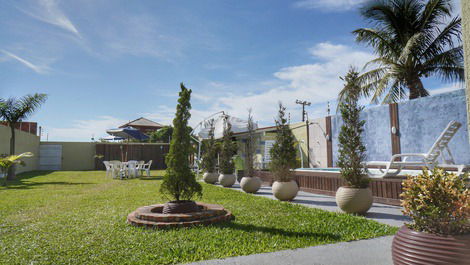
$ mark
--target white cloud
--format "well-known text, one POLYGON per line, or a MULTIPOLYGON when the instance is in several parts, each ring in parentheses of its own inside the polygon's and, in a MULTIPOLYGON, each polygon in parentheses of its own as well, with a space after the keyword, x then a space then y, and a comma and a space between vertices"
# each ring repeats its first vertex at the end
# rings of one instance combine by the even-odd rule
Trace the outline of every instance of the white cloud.
MULTIPOLYGON (((326 115, 326 101, 334 101, 343 84, 339 77, 345 75, 350 65, 361 66, 374 57, 372 54, 354 49, 344 45, 325 43, 318 44, 307 51, 313 56, 314 63, 287 67, 281 69, 273 74, 273 79, 254 83, 250 85, 243 84, 244 92, 240 92, 239 84, 234 84, 215 82, 208 82, 206 90, 199 90, 194 92, 193 99, 203 102, 203 106, 193 103, 192 116, 189 124, 194 127, 201 121, 212 114, 222 110, 235 117, 246 118, 249 108, 253 109, 254 118, 259 122, 260 126, 272 125, 277 112, 278 102, 282 101, 291 115, 293 122, 300 119, 300 107, 294 103, 297 98, 312 102, 312 106, 307 108, 310 117, 312 118, 326 115)), ((75 121, 70 128, 49 128, 49 139, 56 140, 88 140, 94 135, 95 139, 106 135, 106 129, 119 126, 127 121, 108 116, 101 116, 96 119, 75 121)), ((171 124, 174 116, 176 100, 175 104, 161 105, 156 109, 147 113, 141 113, 140 115, 163 124, 171 124)))
MULTIPOLYGON (((110 116, 100 116, 96 119, 84 120, 78 120, 74 121, 71 127, 65 128, 60 128, 54 127, 50 128, 44 127, 45 130, 44 133, 48 133, 49 141, 59 140, 76 141, 89 141, 93 136, 96 140, 101 137, 108 136, 105 131, 108 129, 117 127, 129 121, 120 119, 110 116)), ((43 134, 43 139, 45 138, 45 134, 43 134)))
POLYGON ((309 109, 311 117, 326 111, 326 102, 335 100, 344 83, 338 77, 345 75, 351 65, 362 66, 373 58, 372 54, 356 50, 347 46, 328 43, 320 43, 309 50, 310 52, 318 62, 311 64, 287 67, 280 70, 273 75, 286 84, 278 86, 259 93, 253 94, 238 95, 232 94, 221 98, 221 107, 224 107, 230 114, 240 117, 245 117, 248 109, 252 106, 255 117, 263 124, 271 124, 276 113, 277 109, 277 102, 282 101, 289 111, 297 111, 291 115, 294 119, 299 108, 295 103, 296 98, 309 101, 315 106, 309 109))
POLYGON ((298 8, 313 9, 325 9, 329 11, 340 11, 349 10, 353 8, 357 7, 367 1, 368 0, 301 0, 294 3, 294 6, 298 8))
POLYGON ((37 64, 33 63, 30 61, 25 59, 5 50, 0 50, 5 56, 5 58, 1 59, 0 62, 3 61, 7 61, 8 58, 14 60, 31 69, 37 73, 41 74, 45 74, 49 72, 50 69, 48 65, 44 64, 37 64))
MULTIPOLYGON (((247 115, 248 109, 252 107, 255 120, 259 121, 261 126, 272 125, 277 112, 278 102, 282 101, 290 113, 293 121, 298 121, 300 117, 300 107, 294 103, 297 98, 312 102, 312 106, 307 109, 311 118, 326 115, 326 109, 327 101, 335 101, 343 83, 338 77, 345 75, 351 64, 360 67, 373 58, 372 54, 354 49, 344 45, 333 44, 326 42, 315 45, 309 51, 316 63, 286 67, 281 69, 273 74, 274 79, 248 84, 232 84, 216 82, 209 82, 204 90, 199 90, 193 94, 193 99, 204 102, 204 107, 193 107, 190 124, 193 126, 209 115, 222 110, 229 114, 244 119, 247 115), (245 92, 240 92, 240 86, 243 86, 245 92)), ((155 112, 143 114, 147 117, 170 124, 175 112, 174 107, 161 106, 155 112)))
POLYGON ((76 27, 60 8, 55 0, 40 0, 34 4, 28 5, 28 9, 18 8, 23 12, 28 15, 36 19, 41 21, 58 27, 64 30, 69 32, 78 37, 81 37, 79 32, 76 27))

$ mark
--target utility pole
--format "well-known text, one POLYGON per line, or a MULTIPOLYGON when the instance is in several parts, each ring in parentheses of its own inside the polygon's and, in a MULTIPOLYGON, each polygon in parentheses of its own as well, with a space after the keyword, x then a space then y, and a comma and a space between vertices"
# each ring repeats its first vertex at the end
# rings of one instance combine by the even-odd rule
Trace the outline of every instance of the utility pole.
POLYGON ((307 113, 305 110, 305 106, 310 106, 311 104, 311 102, 296 100, 296 104, 302 105, 302 122, 306 122, 306 136, 307 138, 306 145, 307 151, 306 149, 307 157, 307 167, 310 167, 310 163, 309 140, 309 124, 308 120, 307 113), (307 120, 306 118, 307 116, 307 120))
POLYGON ((305 108, 305 106, 310 106, 311 104, 311 102, 296 100, 296 104, 302 105, 302 121, 305 122, 306 113, 305 108))

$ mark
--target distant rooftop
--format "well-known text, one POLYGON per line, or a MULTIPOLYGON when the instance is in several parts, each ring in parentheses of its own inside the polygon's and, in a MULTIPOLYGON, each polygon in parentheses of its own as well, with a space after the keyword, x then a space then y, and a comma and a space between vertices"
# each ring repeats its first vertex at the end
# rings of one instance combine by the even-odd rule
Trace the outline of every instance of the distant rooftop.
POLYGON ((142 117, 139 118, 134 120, 120 126, 118 127, 121 128, 130 126, 133 127, 150 127, 161 128, 165 126, 161 124, 142 117))

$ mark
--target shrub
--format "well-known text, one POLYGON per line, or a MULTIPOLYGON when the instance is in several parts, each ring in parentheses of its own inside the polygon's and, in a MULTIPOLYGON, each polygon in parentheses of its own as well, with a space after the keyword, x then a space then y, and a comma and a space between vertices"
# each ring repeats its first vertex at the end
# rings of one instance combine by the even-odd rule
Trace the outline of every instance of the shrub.
POLYGON ((204 171, 212 173, 216 171, 215 170, 217 159, 217 149, 216 144, 214 138, 214 120, 210 120, 209 123, 209 132, 208 134, 209 138, 203 142, 203 150, 202 161, 201 166, 204 171))
POLYGON ((25 165, 24 161, 20 159, 24 157, 31 157, 34 155, 30 152, 26 152, 19 155, 0 155, 0 174, 3 175, 4 181, 3 185, 7 187, 7 178, 5 175, 11 167, 17 164, 21 165, 25 165))
POLYGON ((278 117, 276 121, 276 137, 275 142, 272 147, 270 151, 271 158, 270 169, 276 181, 285 182, 291 181, 293 176, 290 170, 296 166, 296 158, 295 139, 293 134, 288 125, 287 120, 285 117, 285 108, 280 102, 279 105, 278 117))
POLYGON ((232 141, 233 134, 231 130, 231 126, 230 121, 226 120, 223 133, 223 137, 220 148, 220 169, 221 173, 226 174, 233 174, 235 169, 234 162, 234 156, 237 151, 237 143, 232 141))
POLYGON ((404 214, 410 216, 413 222, 407 226, 417 231, 448 235, 462 234, 470 232, 470 193, 465 184, 466 175, 462 176, 458 176, 439 168, 434 168, 430 175, 427 169, 423 170, 422 174, 415 176, 410 176, 403 182, 402 205, 404 208, 404 214))
POLYGON ((181 92, 180 90, 176 114, 172 124, 174 128, 170 145, 170 149, 166 159, 167 168, 160 188, 160 192, 166 195, 169 195, 177 201, 184 200, 191 200, 195 195, 202 196, 202 187, 196 180, 195 176, 191 170, 189 160, 192 148, 190 137, 191 128, 187 125, 190 117, 190 112, 191 107, 190 100, 191 90, 188 90, 181 82, 181 92))
POLYGON ((341 176, 346 182, 348 186, 356 188, 367 188, 370 180, 366 175, 363 166, 363 162, 365 159, 365 153, 366 149, 362 143, 361 135, 364 130, 363 128, 365 121, 360 119, 360 114, 363 109, 358 103, 358 91, 360 91, 360 87, 358 84, 358 74, 352 67, 347 74, 342 80, 346 81, 345 87, 347 87, 350 92, 346 98, 339 104, 339 108, 343 121, 338 138, 339 142, 339 152, 338 165, 341 169, 341 176))

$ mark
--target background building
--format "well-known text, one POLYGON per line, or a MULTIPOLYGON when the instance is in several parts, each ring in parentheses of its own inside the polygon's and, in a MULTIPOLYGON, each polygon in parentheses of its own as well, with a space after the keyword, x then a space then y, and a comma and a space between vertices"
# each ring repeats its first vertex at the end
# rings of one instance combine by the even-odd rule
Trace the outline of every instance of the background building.
POLYGON ((119 127, 119 128, 132 127, 136 129, 137 129, 143 133, 148 135, 155 131, 156 131, 164 127, 164 125, 158 123, 150 120, 143 117, 134 120, 120 126, 119 127))

